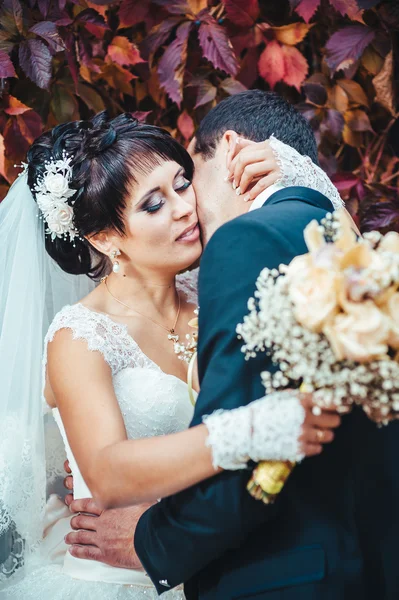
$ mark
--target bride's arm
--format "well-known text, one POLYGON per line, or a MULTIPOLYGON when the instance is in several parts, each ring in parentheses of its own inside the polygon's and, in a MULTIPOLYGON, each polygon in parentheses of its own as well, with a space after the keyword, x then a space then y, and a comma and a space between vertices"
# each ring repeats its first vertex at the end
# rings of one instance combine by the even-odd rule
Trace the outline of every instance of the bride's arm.
POLYGON ((275 418, 282 423, 278 410, 288 411, 295 419, 282 435, 291 442, 280 448, 283 458, 298 458, 299 438, 305 455, 312 455, 321 451, 317 436, 317 429, 325 429, 324 443, 332 440, 333 434, 326 428, 335 427, 339 421, 338 416, 324 413, 320 416, 313 416, 311 398, 303 394, 300 399, 293 393, 284 401, 279 397, 278 407, 268 400, 260 400, 235 410, 217 412, 207 418, 206 423, 176 434, 128 441, 123 419, 115 394, 110 369, 100 352, 89 351, 85 341, 73 339, 71 331, 65 329, 58 331, 48 348, 48 377, 67 435, 68 440, 83 477, 95 500, 104 508, 144 503, 176 493, 220 472, 222 467, 229 469, 245 468, 248 459, 272 458, 276 440, 266 448, 262 431, 275 418), (262 423, 261 431, 256 435, 256 423, 262 423))

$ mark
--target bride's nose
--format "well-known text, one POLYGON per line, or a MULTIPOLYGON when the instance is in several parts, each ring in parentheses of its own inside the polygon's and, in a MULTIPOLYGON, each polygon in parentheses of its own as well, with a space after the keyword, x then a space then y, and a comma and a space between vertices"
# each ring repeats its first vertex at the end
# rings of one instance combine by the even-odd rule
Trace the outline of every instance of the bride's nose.
POLYGON ((180 220, 187 217, 191 217, 195 211, 195 207, 193 203, 177 195, 177 196, 173 205, 172 214, 174 220, 180 220))

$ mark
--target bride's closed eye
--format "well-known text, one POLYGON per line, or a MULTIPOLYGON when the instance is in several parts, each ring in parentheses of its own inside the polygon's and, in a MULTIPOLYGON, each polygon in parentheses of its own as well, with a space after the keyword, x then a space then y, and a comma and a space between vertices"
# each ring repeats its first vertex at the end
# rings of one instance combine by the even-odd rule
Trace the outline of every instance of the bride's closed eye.
MULTIPOLYGON (((157 192, 150 197, 144 204, 141 209, 147 212, 147 213, 152 214, 159 211, 165 203, 166 199, 164 195, 160 192, 157 192)), ((182 193, 189 188, 193 184, 190 180, 186 178, 184 174, 179 174, 175 179, 173 188, 175 192, 182 193)))

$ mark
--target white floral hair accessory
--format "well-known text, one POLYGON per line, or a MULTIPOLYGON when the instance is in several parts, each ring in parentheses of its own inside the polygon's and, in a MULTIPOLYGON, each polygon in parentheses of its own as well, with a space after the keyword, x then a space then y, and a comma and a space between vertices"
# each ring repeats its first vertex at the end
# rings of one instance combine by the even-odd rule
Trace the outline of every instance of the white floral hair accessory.
POLYGON ((38 179, 33 189, 35 193, 37 204, 41 212, 41 216, 47 225, 46 233, 50 235, 52 239, 59 238, 74 240, 79 234, 73 223, 73 207, 74 201, 67 202, 77 191, 70 188, 70 182, 72 178, 72 169, 71 164, 72 158, 64 150, 62 154, 62 159, 46 161, 44 176, 38 179))

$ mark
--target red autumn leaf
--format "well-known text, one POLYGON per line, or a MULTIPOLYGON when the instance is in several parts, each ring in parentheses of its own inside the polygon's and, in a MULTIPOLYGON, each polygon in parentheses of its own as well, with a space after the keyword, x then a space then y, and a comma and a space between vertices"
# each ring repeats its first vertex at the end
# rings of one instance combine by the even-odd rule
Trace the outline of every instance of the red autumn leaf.
POLYGON ((185 111, 182 112, 178 118, 177 123, 178 128, 181 133, 187 142, 191 138, 195 129, 193 120, 189 114, 185 111))
POLYGON ((122 66, 132 66, 136 64, 144 62, 136 45, 130 42, 126 37, 120 36, 116 36, 112 41, 108 48, 107 58, 116 63, 122 66))
POLYGON ((198 33, 200 44, 205 58, 210 61, 215 68, 223 71, 230 75, 235 76, 238 71, 238 63, 231 43, 224 28, 218 25, 217 21, 209 13, 204 11, 201 16, 201 24, 198 33))
POLYGON ((252 27, 256 21, 259 15, 259 7, 258 0, 224 0, 223 4, 225 6, 227 17, 231 22, 244 28, 252 27))
POLYGON ((331 70, 334 72, 341 69, 346 69, 352 65, 360 57, 367 46, 373 41, 375 34, 373 30, 366 26, 360 24, 342 28, 333 34, 326 44, 327 56, 326 61, 331 70))
POLYGON ((220 86, 224 91, 230 95, 233 95, 247 90, 247 89, 243 84, 236 80, 230 77, 228 78, 227 78, 221 82, 220 86))
POLYGON ((48 89, 51 78, 51 63, 52 59, 51 54, 47 46, 39 40, 35 39, 30 39, 23 42, 19 45, 19 58, 20 66, 28 77, 39 87, 43 89, 48 89))
POLYGON ((295 11, 304 19, 307 24, 315 13, 320 3, 320 0, 301 0, 295 7, 295 11))
POLYGON ((153 112, 151 111, 134 111, 130 114, 140 122, 146 122, 147 117, 153 112))
POLYGON ((274 88, 275 84, 283 79, 285 72, 284 57, 281 46, 275 39, 269 42, 259 58, 258 67, 261 77, 266 80, 272 89, 274 88))
POLYGON ((0 78, 16 77, 16 75, 15 70, 10 58, 9 57, 7 53, 2 50, 0 50, 0 78))
POLYGON ((176 34, 176 38, 166 49, 158 65, 158 72, 160 84, 166 91, 170 98, 180 106, 183 96, 182 92, 184 73, 184 68, 187 56, 187 47, 188 39, 192 24, 193 22, 189 21, 181 24, 178 28, 176 34))
POLYGON ((332 181, 337 188, 339 192, 344 194, 348 192, 356 186, 359 180, 358 177, 351 172, 343 172, 335 174, 331 177, 332 181))
POLYGON ((55 52, 59 52, 64 50, 65 46, 63 41, 57 30, 55 23, 48 21, 43 21, 31 27, 29 31, 34 33, 44 39, 55 52))
POLYGON ((29 110, 31 110, 32 109, 21 102, 16 98, 11 95, 7 97, 7 107, 3 109, 6 114, 14 116, 22 114, 29 110))
POLYGON ((123 0, 119 10, 120 27, 130 27, 139 23, 143 21, 147 17, 149 9, 150 0, 123 0))
POLYGON ((289 85, 293 86, 299 91, 301 86, 307 75, 309 67, 307 61, 298 49, 292 46, 284 45, 281 47, 284 63, 284 72, 283 81, 289 85))
POLYGON ((216 98, 217 89, 208 79, 202 79, 195 82, 195 84, 197 87, 197 98, 195 108, 202 106, 212 101, 216 98))
POLYGON ((133 92, 131 81, 136 77, 131 72, 127 70, 115 63, 106 63, 103 67, 101 77, 106 80, 108 84, 122 96, 124 94, 132 96, 133 92))

